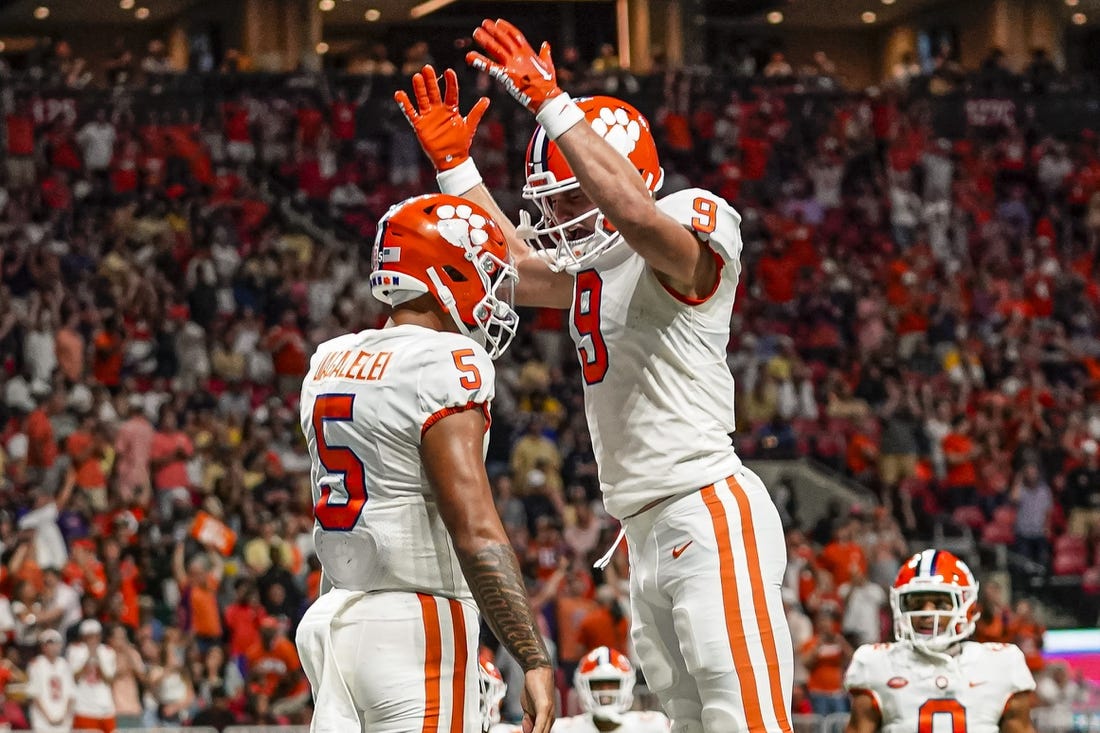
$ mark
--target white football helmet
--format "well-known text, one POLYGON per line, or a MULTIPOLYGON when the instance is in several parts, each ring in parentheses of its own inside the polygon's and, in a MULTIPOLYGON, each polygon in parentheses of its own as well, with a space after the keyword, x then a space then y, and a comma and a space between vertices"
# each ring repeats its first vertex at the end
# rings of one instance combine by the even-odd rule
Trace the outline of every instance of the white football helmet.
POLYGON ((615 650, 602 645, 592 650, 580 661, 575 674, 574 685, 584 710, 596 717, 617 722, 622 714, 630 710, 633 702, 633 689, 636 679, 634 668, 626 656, 615 650))
POLYGON ((487 731, 501 720, 501 704, 506 693, 506 685, 500 673, 491 662, 480 658, 478 667, 479 685, 479 699, 482 724, 482 730, 487 731))
POLYGON ((980 614, 977 604, 979 585, 966 564, 951 552, 928 549, 913 556, 900 570, 890 593, 890 599, 897 640, 910 642, 916 648, 927 653, 942 654, 955 644, 973 635, 980 614))

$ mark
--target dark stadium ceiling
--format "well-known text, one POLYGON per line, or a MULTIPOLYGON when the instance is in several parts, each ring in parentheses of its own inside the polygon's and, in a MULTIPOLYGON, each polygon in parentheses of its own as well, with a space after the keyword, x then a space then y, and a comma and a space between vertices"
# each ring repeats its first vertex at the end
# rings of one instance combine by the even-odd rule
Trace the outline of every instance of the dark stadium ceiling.
POLYGON ((784 19, 781 25, 808 28, 830 28, 887 25, 903 20, 932 7, 949 4, 955 0, 891 0, 887 2, 880 0, 790 0, 776 4, 775 10, 782 12, 784 19), (870 11, 875 18, 865 20, 863 16, 870 11))
MULTIPOLYGON (((772 11, 782 13, 782 22, 775 27, 778 32, 784 27, 815 28, 859 27, 868 24, 863 15, 869 12, 875 13, 874 24, 879 26, 899 21, 928 8, 949 3, 955 0, 685 0, 686 10, 722 22, 765 24, 766 15, 772 11)), ((9 33, 25 33, 73 26, 156 24, 170 20, 192 8, 221 3, 225 0, 0 0, 0 29, 9 33), (39 17, 44 13, 39 8, 48 8, 48 17, 39 17)), ((326 26, 344 28, 365 23, 367 10, 379 10, 377 20, 382 22, 405 21, 423 14, 445 8, 449 12, 461 11, 463 5, 475 6, 486 4, 473 0, 310 0, 327 9, 322 14, 326 26)), ((1093 0, 1081 0, 1082 4, 1093 4, 1093 0)))
POLYGON ((96 0, 0 0, 0 28, 5 32, 14 31, 23 32, 77 25, 112 25, 146 23, 154 23, 172 18, 199 2, 195 0, 131 0, 96 0), (150 12, 143 18, 139 18, 136 11, 140 8, 145 8, 150 12), (46 8, 49 14, 43 15, 39 8, 46 8))

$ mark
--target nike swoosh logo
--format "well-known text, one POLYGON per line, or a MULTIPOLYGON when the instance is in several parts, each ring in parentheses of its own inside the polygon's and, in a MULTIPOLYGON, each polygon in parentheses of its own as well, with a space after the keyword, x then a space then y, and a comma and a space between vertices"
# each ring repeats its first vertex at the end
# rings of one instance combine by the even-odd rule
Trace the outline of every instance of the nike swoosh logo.
POLYGON ((689 540, 688 542, 683 545, 679 547, 674 547, 672 550, 672 555, 674 559, 679 558, 683 553, 693 542, 693 540, 689 540))
POLYGON ((972 681, 968 683, 971 688, 986 684, 987 681, 982 681, 976 682, 972 681))
POLYGON ((540 62, 532 60, 532 64, 542 77, 545 81, 550 81, 553 79, 553 75, 549 72, 542 66, 540 62))

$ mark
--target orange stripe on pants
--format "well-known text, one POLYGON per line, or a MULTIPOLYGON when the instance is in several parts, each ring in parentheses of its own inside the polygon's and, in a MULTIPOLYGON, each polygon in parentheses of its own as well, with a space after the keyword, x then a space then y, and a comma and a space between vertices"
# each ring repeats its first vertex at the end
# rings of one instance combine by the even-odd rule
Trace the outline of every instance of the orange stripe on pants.
POLYGON ((442 646, 439 617, 434 596, 418 593, 417 595, 422 607, 425 639, 425 665, 424 669, 425 691, 425 704, 422 729, 422 733, 436 733, 438 727, 440 714, 440 689, 442 646))
POLYGON ((731 476, 727 480, 727 485, 737 504, 741 518, 742 536, 745 543, 747 565, 750 572, 750 582, 754 606, 760 631, 762 635, 762 646, 764 651, 773 707, 781 730, 791 731, 783 695, 776 642, 768 608, 763 580, 760 570, 760 561, 749 501, 744 491, 735 478, 731 476))
POLYGON ((454 669, 452 677, 452 688, 453 704, 450 733, 463 733, 465 694, 465 681, 468 653, 465 622, 462 604, 455 599, 448 599, 452 619, 455 648, 455 656, 454 669))
POLYGON ((752 663, 746 639, 739 601, 729 528, 725 510, 712 485, 702 490, 702 496, 711 517, 719 554, 720 584, 728 639, 737 675, 748 727, 750 731, 764 731, 764 725, 752 663))

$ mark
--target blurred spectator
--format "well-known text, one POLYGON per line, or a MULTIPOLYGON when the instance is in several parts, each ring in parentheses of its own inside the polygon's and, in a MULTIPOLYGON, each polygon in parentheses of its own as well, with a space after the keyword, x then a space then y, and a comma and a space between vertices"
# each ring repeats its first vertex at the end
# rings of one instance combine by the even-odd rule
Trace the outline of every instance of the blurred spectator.
POLYGON ((163 41, 156 39, 149 41, 146 54, 142 59, 140 63, 141 70, 147 75, 153 75, 169 73, 174 70, 169 59, 166 46, 163 41))
POLYGON ((782 52, 777 51, 772 53, 768 63, 763 70, 764 77, 783 78, 793 76, 793 70, 782 52))
POLYGON ((629 626, 629 621, 624 612, 616 589, 608 585, 603 585, 596 589, 597 607, 588 612, 581 621, 578 636, 578 641, 582 647, 589 650, 602 646, 614 649, 626 649, 629 626))
POLYGON ((566 524, 563 534, 563 539, 568 546, 572 555, 579 558, 586 558, 597 549, 602 529, 602 524, 596 515, 582 486, 572 486, 569 491, 569 511, 566 515, 566 524))
POLYGON ((921 75, 921 71, 920 67, 912 53, 907 51, 903 53, 899 61, 894 64, 891 71, 891 79, 897 86, 903 90, 907 87, 911 81, 921 75))
POLYGON ((1067 476, 1063 499, 1065 506, 1068 511, 1068 530, 1070 534, 1081 537, 1087 536, 1091 528, 1100 526, 1100 447, 1095 439, 1089 438, 1082 442, 1081 449, 1085 457, 1085 462, 1072 470, 1067 476))
POLYGON ((1083 678, 1083 673, 1079 670, 1072 677, 1067 663, 1058 661, 1047 665, 1043 673, 1036 679, 1036 694, 1041 705, 1049 707, 1058 712, 1073 712, 1078 706, 1087 702, 1088 697, 1087 684, 1083 678))
POLYGON ((1049 564, 1050 550, 1049 536, 1051 514, 1053 507, 1053 496, 1050 488, 1041 476, 1039 466, 1034 463, 1027 463, 1018 474, 1010 494, 1010 500, 1016 507, 1016 534, 1017 550, 1024 556, 1045 567, 1049 564))
POLYGON ((213 728, 221 733, 226 727, 234 725, 239 722, 237 717, 230 708, 231 699, 224 687, 214 687, 211 692, 209 706, 199 711, 192 720, 192 724, 197 727, 209 727, 213 728))
POLYGON ((433 63, 429 45, 426 41, 420 40, 407 47, 404 53, 404 59, 400 71, 401 76, 408 77, 420 71, 425 65, 433 63))
POLYGON ((848 695, 843 687, 843 672, 851 658, 853 650, 848 641, 836 631, 836 621, 832 613, 821 611, 814 618, 814 635, 804 643, 799 651, 809 672, 807 684, 814 714, 822 715, 847 712, 849 705, 848 695))
POLYGON ((94 730, 110 733, 116 726, 114 702, 111 687, 117 671, 117 658, 114 650, 102 643, 102 625, 94 619, 86 619, 79 625, 79 641, 70 644, 67 651, 67 661, 76 680, 73 710, 73 728, 85 730, 94 730))
POLYGON ((142 400, 136 396, 130 396, 126 402, 127 418, 119 427, 116 434, 114 447, 116 454, 115 473, 117 482, 115 489, 124 501, 144 505, 151 497, 152 484, 149 469, 156 439, 156 432, 146 416, 142 400))
POLYGON ((62 654, 63 636, 54 629, 46 629, 39 637, 42 652, 30 662, 27 672, 27 696, 30 701, 30 729, 40 733, 71 729, 73 722, 73 710, 75 691, 74 676, 69 664, 62 654))
POLYGON ((39 569, 53 568, 59 570, 65 566, 68 560, 68 552, 58 524, 59 513, 66 505, 72 494, 76 481, 75 471, 70 470, 64 486, 56 497, 49 496, 44 489, 34 490, 32 498, 32 509, 21 517, 18 524, 20 530, 28 531, 33 539, 33 560, 39 569))
POLYGON ((887 600, 887 594, 881 586, 870 581, 864 572, 857 567, 850 578, 841 629, 853 647, 882 641, 882 612, 887 600))
POLYGON ((281 622, 273 618, 266 618, 260 623, 260 639, 246 652, 249 668, 249 695, 278 705, 280 709, 290 711, 299 708, 309 700, 310 692, 294 643, 283 635, 281 622))
POLYGON ((970 435, 970 420, 964 415, 959 415, 953 421, 949 432, 942 438, 941 445, 947 468, 947 474, 944 482, 947 506, 953 509, 965 505, 973 505, 976 500, 977 475, 974 460, 980 454, 970 435))
POLYGON ((865 577, 867 569, 867 559, 863 549, 855 540, 855 534, 860 526, 858 519, 850 518, 837 528, 832 541, 823 549, 819 559, 820 565, 831 574, 837 587, 848 584, 856 572, 865 577))
MULTIPOLYGON (((41 612, 39 614, 39 624, 58 630, 67 639, 71 629, 82 621, 81 598, 81 591, 94 596, 97 589, 101 598, 106 589, 93 587, 103 583, 102 576, 90 578, 91 582, 80 582, 75 586, 62 580, 61 570, 57 568, 43 568, 42 573, 41 612)), ((87 549, 79 549, 74 546, 74 553, 91 556, 87 549)), ((93 556, 88 562, 95 561, 93 556)), ((84 581, 84 577, 77 580, 84 581)))
POLYGON ((618 70, 620 68, 619 59, 614 46, 608 43, 603 43, 599 48, 598 55, 592 62, 590 69, 592 73, 600 75, 606 75, 618 70))
POLYGON ((180 724, 187 721, 195 696, 191 675, 184 658, 184 647, 165 643, 162 648, 159 663, 151 666, 147 675, 147 681, 157 705, 156 712, 158 721, 162 724, 180 724))
POLYGON ((179 589, 181 601, 180 606, 181 628, 194 634, 201 651, 221 642, 222 626, 217 594, 223 574, 223 563, 216 553, 211 552, 191 559, 184 568, 184 542, 177 539, 172 559, 173 574, 179 589))
POLYGON ((1046 92, 1051 83, 1059 74, 1058 68, 1050 58, 1046 49, 1040 48, 1033 48, 1031 54, 1031 59, 1023 73, 1023 77, 1028 88, 1033 93, 1042 94, 1046 92))
POLYGON ((397 69, 388 56, 388 50, 384 44, 378 43, 372 45, 366 56, 353 61, 349 68, 350 73, 367 75, 392 76, 397 73, 397 69))
POLYGON ((142 727, 144 710, 142 702, 142 690, 148 683, 146 667, 139 652, 129 640, 126 628, 121 625, 114 625, 110 632, 108 644, 115 654, 117 665, 116 674, 111 685, 113 703, 115 708, 117 725, 121 729, 142 727))
POLYGON ((20 98, 12 110, 5 117, 8 184, 14 192, 34 186, 36 175, 34 158, 35 152, 35 124, 26 98, 20 98))
POLYGON ((117 134, 115 126, 108 119, 106 110, 101 108, 96 113, 95 118, 84 125, 76 135, 76 139, 82 150, 85 169, 94 176, 101 186, 105 187, 107 170, 112 160, 117 134))
POLYGON ((1028 667, 1035 675, 1044 668, 1044 662, 1042 654, 1043 642, 1043 635, 1046 630, 1045 626, 1036 617, 1031 602, 1025 599, 1019 599, 1014 606, 1012 623, 1007 630, 1008 641, 1018 646, 1024 654, 1028 667))
POLYGON ((1010 633, 1014 623, 1013 615, 1005 600, 1004 591, 1000 583, 993 580, 987 580, 981 584, 979 603, 980 616, 976 625, 975 640, 981 642, 990 642, 1001 643, 1010 642, 1010 633))

